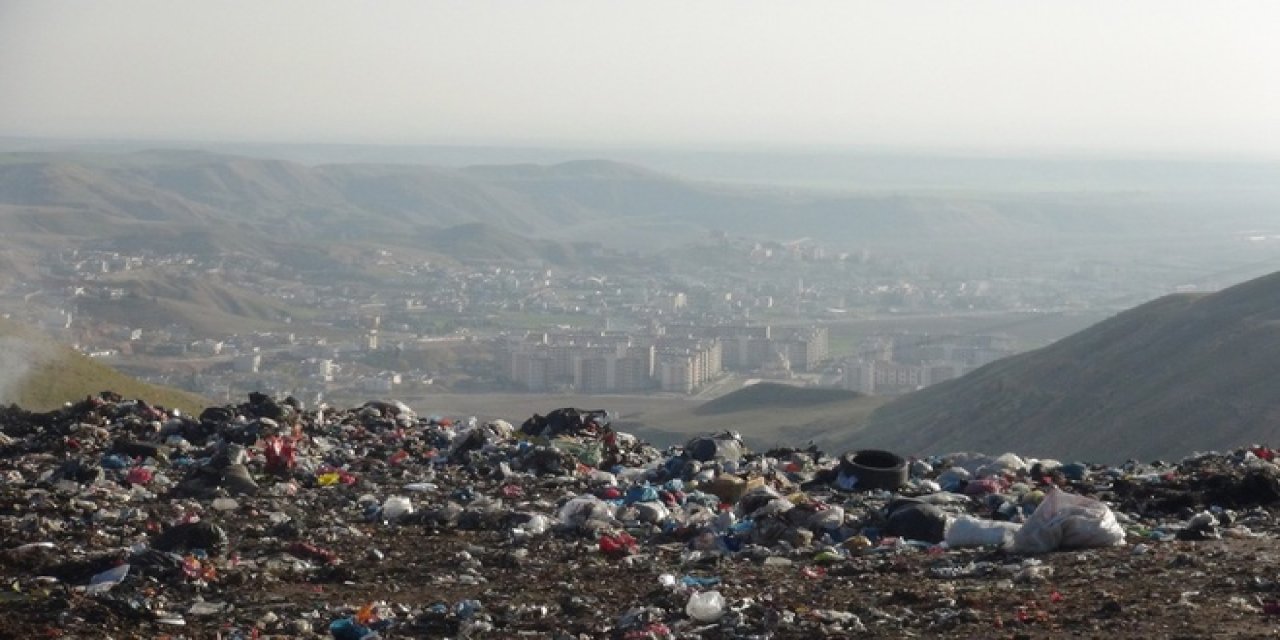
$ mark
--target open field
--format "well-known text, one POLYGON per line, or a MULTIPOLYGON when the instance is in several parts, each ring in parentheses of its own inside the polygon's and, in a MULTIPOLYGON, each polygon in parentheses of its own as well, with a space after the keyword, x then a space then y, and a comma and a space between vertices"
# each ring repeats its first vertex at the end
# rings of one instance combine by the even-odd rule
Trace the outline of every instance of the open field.
POLYGON ((975 335, 980 334, 1004 334, 1014 339, 1017 350, 1025 350, 1037 348, 1093 325, 1113 315, 1113 311, 1010 312, 1000 311, 942 315, 886 315, 862 318, 854 318, 828 323, 830 350, 833 357, 856 356, 861 341, 868 336, 883 333, 905 332, 912 333, 975 335))

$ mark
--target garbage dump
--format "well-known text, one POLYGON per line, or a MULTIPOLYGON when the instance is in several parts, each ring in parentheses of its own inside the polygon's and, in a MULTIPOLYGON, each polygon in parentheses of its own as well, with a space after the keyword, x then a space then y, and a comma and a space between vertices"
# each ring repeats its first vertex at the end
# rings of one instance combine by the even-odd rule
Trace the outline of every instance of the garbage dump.
POLYGON ((1006 455, 959 454, 913 459, 883 451, 823 452, 814 447, 755 451, 735 432, 695 436, 685 446, 659 449, 611 428, 607 411, 563 408, 515 423, 421 414, 399 402, 375 401, 344 410, 253 394, 244 403, 206 409, 195 418, 106 392, 46 413, 0 408, 0 599, 11 634, 27 637, 411 638, 426 637, 754 638, 829 637, 1266 634, 1280 621, 1280 574, 1276 570, 1280 475, 1273 450, 1259 445, 1181 460, 1108 466, 1006 455))

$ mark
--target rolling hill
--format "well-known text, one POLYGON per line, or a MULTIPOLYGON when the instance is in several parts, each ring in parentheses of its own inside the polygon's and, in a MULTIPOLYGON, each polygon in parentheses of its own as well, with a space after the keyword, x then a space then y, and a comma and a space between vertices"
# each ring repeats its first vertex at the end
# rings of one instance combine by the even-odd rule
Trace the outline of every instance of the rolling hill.
POLYGON ((200 277, 159 272, 132 271, 103 280, 124 291, 125 295, 117 299, 86 297, 77 299, 77 312, 119 325, 148 329, 158 329, 175 324, 189 327, 208 335, 258 330, 278 330, 286 326, 290 318, 306 311, 289 305, 282 301, 228 282, 218 275, 203 273, 200 277))
POLYGON ((885 402, 883 398, 837 389, 812 388, 772 383, 758 383, 702 403, 690 404, 659 401, 659 406, 640 411, 624 412, 620 420, 615 421, 615 426, 662 445, 682 443, 692 435, 732 430, 740 433, 751 447, 762 450, 775 446, 803 444, 811 440, 827 446, 827 434, 843 432, 864 422, 870 413, 885 402))
POLYGON ((750 385, 709 401, 695 408, 693 414, 704 416, 727 414, 764 409, 790 408, 810 408, 833 403, 839 403, 858 399, 862 395, 855 392, 841 389, 810 387, 803 387, 778 383, 762 382, 757 384, 750 385))
POLYGON ((1180 457, 1191 451, 1225 449, 1253 442, 1276 443, 1280 438, 1280 342, 1280 272, 1210 294, 1172 294, 1122 313, 1042 349, 997 361, 962 377, 902 397, 873 412, 864 429, 828 436, 831 440, 848 446, 889 448, 905 454, 943 453, 961 450, 993 452, 1014 451, 1068 458, 1113 462, 1130 458, 1180 457))
POLYGON ((582 261, 578 249, 573 243, 526 237, 486 223, 467 223, 425 233, 420 248, 444 255, 466 256, 469 261, 478 262, 484 261, 499 262, 541 260, 553 265, 561 266, 578 264, 582 261))
POLYGON ((1045 199, 1028 195, 840 193, 696 182, 609 160, 583 160, 551 165, 503 165, 448 168, 417 165, 341 164, 310 166, 287 161, 215 154, 201 151, 159 150, 119 154, 21 152, 0 154, 0 235, 65 247, 66 242, 155 236, 158 241, 208 250, 227 244, 226 236, 244 239, 244 251, 270 252, 269 243, 364 241, 403 246, 416 245, 445 229, 478 223, 526 236, 567 242, 596 241, 624 249, 661 249, 685 244, 693 234, 719 228, 762 238, 823 237, 833 243, 896 243, 912 247, 929 240, 986 242, 1013 241, 1065 233, 1100 237, 1116 233, 1186 233, 1204 224, 1202 211, 1179 211, 1144 194, 1079 194, 1045 199))

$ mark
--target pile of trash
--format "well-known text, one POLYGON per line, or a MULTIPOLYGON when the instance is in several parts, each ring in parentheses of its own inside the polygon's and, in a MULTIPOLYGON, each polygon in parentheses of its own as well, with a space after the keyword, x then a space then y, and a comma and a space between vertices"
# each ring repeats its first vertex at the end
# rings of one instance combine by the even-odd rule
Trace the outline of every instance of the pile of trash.
MULTIPOLYGON (((1095 631, 1124 606, 1113 594, 1091 592, 1088 615, 1073 609, 1054 580, 1090 582, 1083 567, 1164 561, 1162 549, 1203 542, 1275 540, 1280 477, 1273 450, 1258 446, 1167 463, 1104 465, 972 453, 908 460, 886 451, 864 450, 828 455, 813 447, 753 452, 735 432, 694 437, 684 446, 660 450, 610 427, 609 412, 563 408, 521 423, 420 415, 403 403, 374 401, 344 411, 251 393, 247 402, 186 415, 106 392, 49 413, 0 408, 0 602, 30 635, 91 634, 183 637, 514 637, 720 638, 858 634, 900 636, 907 632, 983 634, 1010 624, 1057 630, 1095 631)), ((1279 582, 1273 575, 1266 587, 1241 585, 1240 615, 1271 612, 1262 596, 1279 582)))

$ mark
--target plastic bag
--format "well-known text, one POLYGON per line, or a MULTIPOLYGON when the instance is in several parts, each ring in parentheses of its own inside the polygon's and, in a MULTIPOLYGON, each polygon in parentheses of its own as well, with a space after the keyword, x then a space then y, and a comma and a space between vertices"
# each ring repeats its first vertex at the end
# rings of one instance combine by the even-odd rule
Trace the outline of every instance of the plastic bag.
POLYGON ((549 520, 546 516, 539 514, 535 514, 522 527, 525 532, 530 535, 540 535, 548 531, 551 525, 549 520))
POLYGON ((625 532, 619 532, 615 534, 606 534, 601 536, 598 543, 600 551, 606 555, 620 556, 635 553, 638 545, 636 540, 632 536, 625 532))
POLYGON ((1100 501, 1051 489, 1032 515, 1014 536, 1012 550, 1017 553, 1035 554, 1063 549, 1114 546, 1124 543, 1125 533, 1108 506, 1100 501))
POLYGON ((401 496, 390 496, 384 502, 381 507, 381 515, 384 520, 393 522, 398 520, 404 516, 414 512, 414 506, 409 498, 401 496))
POLYGON ((702 436, 691 439, 685 446, 685 452, 692 459, 704 462, 718 459, 736 462, 743 458, 745 448, 738 433, 726 432, 715 436, 702 436))
POLYGON ((123 582, 130 570, 131 564, 121 564, 93 576, 86 590, 87 594, 94 595, 108 592, 115 586, 123 582))
POLYGON ((599 443, 591 442, 581 442, 565 439, 557 439, 550 442, 550 446, 559 451, 569 454, 579 462, 590 467, 597 467, 603 462, 603 449, 599 443))
POLYGON ((560 510, 559 519, 562 524, 570 526, 580 526, 584 523, 591 520, 607 520, 612 518, 613 512, 610 505, 589 494, 576 497, 567 502, 560 510))
POLYGON ((686 606, 686 614, 694 620, 700 623, 709 623, 717 621, 724 615, 726 607, 726 601, 722 594, 713 590, 704 592, 692 594, 686 606))
POLYGON ((987 546, 996 546, 1005 547, 1011 544, 1016 533, 1020 530, 1022 525, 1010 522, 981 519, 970 516, 960 516, 949 523, 945 535, 945 543, 952 548, 957 548, 987 546))
POLYGON ((264 439, 264 451, 266 459, 266 472, 271 473, 284 473, 296 467, 296 450, 294 444, 291 440, 278 436, 270 436, 264 439))

